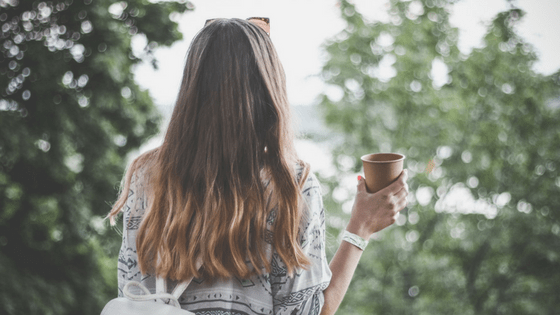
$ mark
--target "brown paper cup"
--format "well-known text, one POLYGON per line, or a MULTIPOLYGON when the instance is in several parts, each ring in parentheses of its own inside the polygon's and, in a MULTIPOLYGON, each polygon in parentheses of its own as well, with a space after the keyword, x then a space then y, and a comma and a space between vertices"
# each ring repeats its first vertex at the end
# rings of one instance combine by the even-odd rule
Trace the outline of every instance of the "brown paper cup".
POLYGON ((404 155, 395 153, 376 153, 374 154, 368 154, 361 157, 363 164, 364 171, 367 189, 370 193, 374 193, 388 186, 397 179, 403 170, 403 164, 405 157, 404 155))

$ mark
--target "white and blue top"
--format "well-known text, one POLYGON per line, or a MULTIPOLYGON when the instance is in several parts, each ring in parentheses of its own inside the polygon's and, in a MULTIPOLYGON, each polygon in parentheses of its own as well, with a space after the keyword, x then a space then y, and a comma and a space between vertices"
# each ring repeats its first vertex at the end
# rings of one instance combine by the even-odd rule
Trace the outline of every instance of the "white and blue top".
MULTIPOLYGON (((271 272, 244 279, 232 278, 225 280, 218 280, 211 283, 202 278, 194 278, 179 300, 181 307, 198 315, 246 315, 293 314, 318 315, 324 303, 323 291, 327 288, 332 276, 325 253, 325 216, 320 185, 315 175, 310 173, 303 188, 302 193, 304 201, 301 221, 298 235, 304 252, 313 264, 308 270, 299 269, 293 277, 287 277, 287 268, 267 238, 266 245, 270 255, 272 268, 271 272)), ((140 282, 149 289, 151 293, 155 293, 155 276, 147 274, 142 274, 139 269, 136 246, 136 236, 148 202, 143 188, 144 170, 141 168, 133 174, 128 198, 123 210, 123 238, 118 260, 118 281, 119 297, 123 296, 123 287, 130 281, 140 282)), ((272 230, 276 209, 273 209, 268 217, 267 226, 272 230)), ((297 166, 297 173, 299 178, 303 170, 301 166, 297 166)), ((173 288, 176 282, 168 281, 168 287, 173 288)))

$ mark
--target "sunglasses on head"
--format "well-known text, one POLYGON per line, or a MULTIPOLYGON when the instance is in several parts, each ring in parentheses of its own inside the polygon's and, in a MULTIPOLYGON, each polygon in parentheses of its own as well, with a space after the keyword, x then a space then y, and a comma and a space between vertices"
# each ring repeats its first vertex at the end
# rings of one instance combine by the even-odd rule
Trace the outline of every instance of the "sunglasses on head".
MULTIPOLYGON (((267 34, 268 35, 270 35, 270 19, 266 17, 250 17, 246 19, 246 20, 262 28, 267 34)), ((204 26, 206 26, 216 20, 217 19, 207 19, 204 26)))

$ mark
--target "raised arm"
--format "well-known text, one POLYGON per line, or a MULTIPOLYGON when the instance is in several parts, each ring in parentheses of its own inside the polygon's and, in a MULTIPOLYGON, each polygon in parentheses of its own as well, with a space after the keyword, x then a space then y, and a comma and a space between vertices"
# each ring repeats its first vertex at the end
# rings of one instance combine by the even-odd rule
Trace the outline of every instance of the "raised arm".
MULTIPOLYGON (((389 226, 395 222, 395 216, 407 205, 408 187, 406 183, 407 177, 407 170, 404 170, 396 181, 389 186, 373 194, 367 192, 364 179, 360 177, 357 188, 357 192, 350 221, 346 229, 349 232, 368 240, 372 234, 381 230, 389 226)), ((330 315, 335 313, 342 301, 346 293, 362 253, 361 249, 343 240, 329 265, 332 272, 332 276, 330 284, 324 292, 324 298, 325 302, 320 315, 330 315)))

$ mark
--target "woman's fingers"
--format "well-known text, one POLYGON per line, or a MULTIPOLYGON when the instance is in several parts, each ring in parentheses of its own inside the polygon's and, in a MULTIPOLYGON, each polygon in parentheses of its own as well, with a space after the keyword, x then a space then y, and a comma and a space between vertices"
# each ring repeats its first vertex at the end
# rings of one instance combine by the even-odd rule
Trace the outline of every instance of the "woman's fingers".
POLYGON ((398 192, 389 198, 389 209, 393 211, 393 214, 400 212, 406 205, 407 204, 408 188, 406 184, 398 192))
POLYGON ((408 179, 408 172, 405 168, 401 173, 395 182, 394 182, 385 188, 381 190, 380 189, 380 193, 388 195, 394 195, 400 191, 403 187, 405 187, 407 179, 408 179))
POLYGON ((364 177, 360 176, 358 178, 357 191, 360 192, 366 192, 366 182, 364 177))
POLYGON ((394 223, 399 213, 407 205, 408 187, 406 182, 408 178, 408 170, 403 170, 395 182, 376 193, 367 193, 365 179, 360 176, 358 180, 357 188, 357 192, 352 212, 352 217, 355 222, 359 222, 369 233, 374 233, 394 223))
POLYGON ((399 200, 397 206, 398 212, 399 212, 405 208, 407 206, 408 202, 407 198, 406 198, 408 194, 405 197, 399 200))
POLYGON ((405 183, 405 187, 404 185, 401 190, 397 192, 394 196, 397 200, 399 200, 407 197, 408 195, 409 194, 407 185, 405 183))

